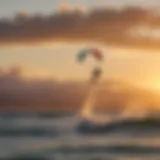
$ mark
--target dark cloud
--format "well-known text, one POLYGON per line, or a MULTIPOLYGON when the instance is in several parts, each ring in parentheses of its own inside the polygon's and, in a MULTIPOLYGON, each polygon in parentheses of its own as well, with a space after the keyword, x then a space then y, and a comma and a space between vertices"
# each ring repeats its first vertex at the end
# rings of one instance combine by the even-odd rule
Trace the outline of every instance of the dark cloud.
POLYGON ((22 75, 22 71, 20 71, 21 69, 17 67, 13 67, 9 71, 5 71, 1 69, 0 76, 0 105, 2 109, 27 109, 47 109, 59 109, 70 109, 74 106, 79 107, 84 98, 85 92, 84 93, 85 87, 81 87, 82 84, 72 83, 66 82, 62 83, 52 79, 50 80, 29 79, 25 79, 22 75))
MULTIPOLYGON (((5 110, 54 110, 56 109, 61 110, 76 109, 80 109, 85 101, 87 97, 89 89, 88 84, 80 82, 59 82, 53 79, 48 80, 32 79, 27 79, 22 76, 24 71, 19 67, 14 67, 8 70, 0 69, 0 109, 5 110)), ((138 103, 140 102, 145 103, 145 107, 151 108, 149 107, 152 106, 152 109, 157 107, 160 103, 159 98, 160 97, 147 91, 140 90, 133 87, 124 83, 121 83, 117 81, 106 81, 100 85, 100 87, 97 93, 97 101, 94 106, 99 108, 97 109, 105 109, 115 111, 119 111, 123 109, 127 106, 133 101, 138 103)))
POLYGON ((80 11, 75 11, 62 13, 58 12, 53 14, 49 16, 21 14, 20 13, 13 19, 0 19, 0 44, 25 43, 35 43, 47 41, 88 41, 105 42, 106 44, 126 46, 131 46, 144 48, 145 47, 156 48, 160 49, 160 37, 157 41, 151 38, 146 38, 142 37, 136 38, 130 37, 127 33, 131 28, 140 25, 146 25, 155 28, 160 27, 160 16, 152 13, 154 12, 140 8, 132 7, 128 7, 121 10, 117 10, 113 8, 98 9, 93 10, 88 13, 83 13, 80 11))

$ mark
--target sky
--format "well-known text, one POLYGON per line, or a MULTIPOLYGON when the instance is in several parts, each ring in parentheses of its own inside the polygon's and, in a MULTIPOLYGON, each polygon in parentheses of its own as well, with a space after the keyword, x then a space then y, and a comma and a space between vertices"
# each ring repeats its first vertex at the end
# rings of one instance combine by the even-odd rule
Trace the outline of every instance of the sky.
MULTIPOLYGON (((20 29, 15 30, 13 26, 15 22, 19 25, 17 21, 9 23, 10 31, 1 25, 0 26, 1 35, 0 44, 3 44, 7 38, 6 47, 0 47, 0 64, 2 68, 17 66, 21 66, 28 77, 36 76, 43 77, 53 77, 59 80, 70 80, 87 79, 87 76, 91 69, 91 63, 81 68, 76 64, 75 59, 77 53, 82 49, 89 46, 92 47, 96 47, 101 49, 107 58, 104 65, 105 71, 104 77, 109 79, 113 77, 128 81, 145 86, 150 85, 154 87, 155 83, 160 83, 152 81, 159 81, 159 67, 160 69, 159 61, 160 57, 157 53, 158 51, 147 50, 144 48, 151 44, 146 41, 144 41, 146 37, 152 39, 151 46, 153 50, 158 41, 158 45, 160 37, 154 35, 159 35, 160 30, 159 26, 155 28, 152 27, 148 29, 142 25, 136 26, 138 31, 136 31, 134 21, 130 28, 126 29, 127 23, 125 19, 124 20, 122 29, 119 32, 118 25, 121 25, 119 21, 115 20, 117 27, 115 28, 115 24, 108 20, 110 24, 107 24, 106 27, 111 25, 114 30, 109 29, 105 27, 101 29, 101 24, 106 16, 104 12, 98 13, 102 19, 98 20, 94 19, 94 15, 89 16, 92 22, 93 20, 93 25, 87 24, 84 29, 79 26, 79 30, 83 29, 80 33, 75 32, 71 25, 71 30, 66 30, 67 24, 67 19, 61 23, 62 20, 58 17, 59 21, 58 27, 54 27, 57 29, 50 32, 57 32, 57 37, 54 43, 49 39, 45 45, 38 44, 34 44, 30 46, 26 45, 26 41, 30 41, 35 38, 33 41, 37 41, 37 35, 33 35, 38 31, 39 39, 41 38, 41 33, 45 32, 46 33, 50 30, 49 25, 56 24, 57 22, 53 23, 49 21, 46 32, 43 27, 47 18, 47 17, 42 18, 40 26, 36 20, 34 21, 39 25, 34 29, 34 25, 33 21, 29 22, 30 28, 33 28, 33 31, 27 28, 24 20, 24 26, 22 25, 20 29), (100 42, 96 42, 97 38, 102 39, 102 42, 106 40, 106 36, 111 37, 106 44, 100 42), (133 45, 130 49, 127 49, 128 45, 125 38, 132 41, 133 45), (12 37, 17 44, 13 48, 8 47, 12 41, 12 37), (70 44, 70 38, 72 38, 72 32, 75 37, 75 44, 70 44), (23 35, 22 40, 24 39, 24 44, 19 45, 20 40, 17 37, 23 35), (113 36, 115 39, 113 46, 109 44, 113 36), (137 49, 137 40, 142 47, 142 50, 137 49), (90 34, 94 36, 95 41, 94 44, 90 38, 90 34), (122 40, 125 46, 119 47, 116 43, 120 44, 122 40), (84 37, 77 37, 75 36, 83 33, 84 37), (141 39, 139 40, 132 36, 138 35, 141 39), (62 42, 56 41, 59 39, 67 39, 62 42), (142 34, 138 27, 146 33, 142 34), (82 39, 80 44, 77 40, 82 38, 82 39), (133 35, 129 35, 131 30, 133 35), (117 37, 113 34, 117 32, 117 37), (124 31, 124 35, 119 34, 124 31), (122 39, 118 40, 122 35, 122 39), (155 42, 154 36, 157 38, 155 42), (61 32, 66 33, 61 35, 61 32), (24 33, 20 33, 23 31, 24 29, 24 33), (97 32, 100 35, 96 35, 97 32), (95 26, 96 33, 94 30, 95 26), (62 31, 60 29, 58 28, 62 28, 62 31), (127 37, 123 37, 127 35, 127 37)), ((95 8, 107 6, 125 6, 132 5, 153 7, 157 7, 160 3, 158 0, 106 0, 62 0, 64 1, 56 0, 15 0, 11 2, 10 0, 0 0, 0 17, 9 17, 15 15, 18 11, 31 13, 33 16, 37 13, 44 14, 57 11, 60 6, 65 4, 68 8, 72 6, 74 8, 77 6, 88 8, 95 8)), ((116 16, 121 20, 123 18, 120 14, 116 16)), ((146 18, 146 22, 150 26, 150 21, 146 18)), ((77 21, 81 21, 81 19, 76 15, 77 21)), ((128 21, 130 21, 131 17, 128 17, 128 21)), ((133 19, 135 13, 132 13, 133 19)), ((142 16, 140 23, 144 18, 142 16)), ((85 16, 84 21, 87 19, 85 16)), ((155 20, 152 21, 156 24, 155 20)), ((111 17, 111 13, 108 13, 111 17)), ((72 24, 72 17, 71 22, 72 24)))
POLYGON ((134 49, 131 50, 122 48, 108 47, 101 44, 95 44, 89 43, 79 44, 79 43, 72 45, 69 43, 58 43, 56 44, 50 43, 45 45, 32 47, 20 46, 22 47, 14 47, 10 49, 4 47, 4 48, 0 50, 0 60, 1 68, 8 69, 14 67, 20 67, 23 71, 23 75, 27 78, 36 78, 36 77, 44 79, 51 78, 56 79, 60 81, 78 81, 82 80, 88 81, 90 78, 91 72, 95 65, 95 61, 89 60, 82 65, 78 63, 76 57, 79 52, 83 49, 87 47, 94 47, 99 48, 102 52, 105 58, 103 65, 103 80, 110 79, 114 79, 137 85, 137 86, 155 89, 160 89, 160 66, 159 62, 160 60, 160 56, 158 51, 154 51, 154 53, 150 51, 145 51, 134 49))
MULTIPOLYGON (((28 96, 28 93, 33 93, 36 100, 38 96, 43 96, 42 90, 51 93, 50 102, 54 98, 50 89, 55 85, 58 89, 52 88, 66 93, 63 96, 62 93, 56 92, 57 96, 59 93, 65 99, 70 86, 69 82, 77 82, 84 81, 88 82, 90 78, 90 74, 94 66, 95 61, 89 59, 81 66, 76 60, 77 54, 82 50, 89 47, 98 48, 103 54, 105 59, 102 65, 103 71, 102 81, 111 80, 116 80, 135 85, 141 88, 146 88, 160 92, 160 56, 159 52, 160 36, 160 32, 159 15, 153 15, 151 11, 145 11, 140 8, 136 9, 128 8, 119 12, 114 9, 99 10, 96 12, 90 10, 90 14, 82 12, 83 9, 97 9, 97 8, 111 5, 116 7, 123 6, 138 5, 136 6, 158 7, 160 4, 159 0, 89 0, 70 0, 66 1, 54 0, 0 0, 0 84, 2 91, 0 89, 0 96, 5 91, 8 97, 4 103, 0 104, 10 106, 7 102, 14 101, 15 105, 20 104, 16 100, 22 94, 21 101, 27 104, 29 100, 24 98, 28 96), (65 4, 67 4, 67 11, 55 13, 65 4), (80 12, 72 12, 69 8, 75 9, 77 5, 80 7, 80 12), (17 18, 9 18, 15 16, 17 12, 23 13, 17 18), (52 82, 58 81, 61 85, 52 82), (38 12, 42 15, 37 16, 38 12), (40 80, 49 80, 44 82, 40 80), (53 12, 52 16, 48 15, 53 12), (17 86, 18 91, 14 88, 17 86), (142 33, 139 28, 144 31, 142 33)), ((31 104, 36 105, 31 96, 31 104)), ((57 105, 62 102, 55 100, 57 105)), ((75 93, 79 91, 73 89, 75 93)))
MULTIPOLYGON (((41 39, 41 33, 44 31, 43 26, 47 17, 42 19, 42 24, 36 27, 31 33, 31 37, 28 38, 28 32, 23 29, 27 29, 27 25, 23 24, 21 29, 16 30, 9 23, 10 27, 9 31, 2 26, 1 32, 2 36, 6 35, 6 39, 10 39, 12 32, 15 36, 14 41, 18 44, 13 47, 10 47, 10 40, 7 40, 5 47, 0 47, 0 62, 1 68, 11 68, 19 65, 23 70, 25 77, 53 78, 64 81, 67 80, 88 80, 93 64, 89 62, 82 66, 77 65, 76 60, 76 54, 81 50, 87 47, 96 47, 100 49, 105 56, 106 60, 104 64, 104 79, 114 78, 122 80, 146 87, 160 88, 159 81, 160 81, 159 72, 160 67, 159 63, 160 57, 157 53, 159 51, 146 50, 145 47, 141 50, 137 49, 136 38, 135 41, 129 34, 130 30, 133 31, 133 35, 140 35, 140 31, 135 34, 137 30, 131 28, 125 29, 119 32, 119 29, 114 27, 114 23, 112 24, 112 20, 108 25, 113 25, 114 31, 105 28, 99 29, 104 20, 97 21, 91 19, 95 17, 91 15, 89 19, 94 22, 92 26, 87 25, 86 26, 81 34, 85 34, 80 44, 77 40, 80 38, 75 38, 75 43, 70 43, 70 39, 68 37, 73 34, 75 36, 77 32, 74 33, 74 28, 70 30, 66 30, 67 21, 62 22, 62 25, 60 19, 60 25, 56 29, 58 39, 64 38, 67 39, 62 42, 49 40, 44 44, 40 44, 26 45, 26 42, 23 45, 19 44, 18 36, 20 35, 22 30, 24 30, 24 36, 23 40, 27 42, 37 36, 33 34, 37 31, 41 39), (94 36, 95 42, 93 42, 85 35, 89 33, 94 34, 97 32, 102 39, 105 32, 107 37, 109 35, 111 40, 113 36, 116 31, 118 36, 114 40, 120 43, 126 38, 123 38, 126 34, 128 40, 133 40, 133 46, 127 49, 128 45, 125 41, 124 46, 120 47, 115 44, 113 46, 108 44, 109 40, 106 44, 97 41, 97 35, 94 36), (90 28, 87 31, 87 26, 92 27, 96 27, 96 32, 90 28), (120 32, 124 32, 122 40, 119 40, 120 32), (60 35, 63 30, 68 34, 60 35), (58 29, 62 27, 62 31, 58 29), (87 39, 87 43, 83 41, 87 39), (102 33, 99 31, 102 30, 102 33)), ((16 0, 12 1, 6 0, 0 0, 0 17, 7 17, 15 15, 19 11, 25 11, 29 13, 31 12, 33 16, 37 13, 46 14, 44 13, 56 12, 61 5, 73 6, 74 8, 79 5, 89 8, 96 8, 109 5, 118 6, 136 5, 141 6, 148 6, 150 7, 159 5, 159 1, 155 0, 136 0, 99 0, 101 1, 93 0, 70 0, 66 1, 54 0, 16 0)), ((153 35, 153 31, 149 29, 145 31, 144 27, 140 25, 141 29, 147 34, 141 34, 144 36, 148 36, 147 38, 154 38, 152 37, 148 37, 153 35)), ((155 32, 159 34, 160 29, 156 26, 155 32)), ((105 18, 106 14, 102 12, 100 16, 105 18)), ((146 46, 149 44, 145 42, 141 44, 146 46)), ((32 22, 29 22, 30 28, 32 28, 32 22)), ((140 43, 146 37, 141 37, 140 43)), ((124 19, 124 28, 127 24, 124 19)), ((3 44, 5 37, 0 42, 3 44)), ((151 43, 152 50, 155 47, 151 43)), ((80 21, 80 17, 75 17, 80 21)), ((118 17, 118 19, 122 19, 124 17, 118 17)), ((18 26, 18 21, 14 21, 18 26)), ((53 22, 49 22, 51 26, 53 22)), ((151 23, 149 22, 147 18, 146 22, 151 23)), ((119 25, 119 22, 114 21, 119 25)), ((131 20, 129 16, 128 21, 131 20)), ((145 17, 142 17, 142 21, 145 17)), ((133 22, 133 28, 135 27, 133 22)))
POLYGON ((26 0, 11 0, 13 1, 7 0, 1 0, 0 3, 0 17, 4 17, 11 16, 17 12, 22 11, 26 11, 30 13, 46 13, 55 12, 60 5, 64 3, 66 3, 72 5, 81 5, 87 7, 85 8, 100 7, 106 5, 118 6, 131 5, 151 6, 158 7, 160 4, 159 0, 26 0))

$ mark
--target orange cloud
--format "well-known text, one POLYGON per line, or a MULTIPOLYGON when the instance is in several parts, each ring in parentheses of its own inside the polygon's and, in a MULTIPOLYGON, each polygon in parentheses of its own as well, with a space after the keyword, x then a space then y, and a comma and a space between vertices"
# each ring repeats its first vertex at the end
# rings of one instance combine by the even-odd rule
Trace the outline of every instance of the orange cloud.
POLYGON ((127 33, 135 26, 144 25, 151 27, 160 27, 160 16, 155 16, 151 11, 136 7, 128 7, 121 10, 113 9, 115 8, 97 9, 93 10, 88 13, 83 12, 80 10, 68 11, 69 9, 64 13, 59 12, 48 16, 36 15, 27 15, 23 13, 17 15, 15 19, 11 20, 10 19, 0 20, 0 44, 4 45, 19 43, 36 43, 50 41, 78 41, 76 42, 82 41, 82 42, 86 41, 103 42, 109 45, 115 45, 119 46, 143 48, 160 49, 160 40, 154 40, 150 37, 140 38, 134 38, 127 33))

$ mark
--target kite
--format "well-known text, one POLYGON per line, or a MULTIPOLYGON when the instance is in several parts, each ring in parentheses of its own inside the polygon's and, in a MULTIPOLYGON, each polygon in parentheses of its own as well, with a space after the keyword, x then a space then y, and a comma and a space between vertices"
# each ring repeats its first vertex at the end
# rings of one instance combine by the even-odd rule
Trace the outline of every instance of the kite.
POLYGON ((77 58, 78 61, 80 62, 84 62, 85 61, 88 56, 89 58, 89 56, 94 58, 95 60, 99 61, 103 61, 103 56, 101 51, 95 48, 91 49, 85 49, 79 52, 77 58))
POLYGON ((89 49, 84 49, 79 52, 77 56, 77 61, 80 63, 82 63, 86 61, 88 57, 89 59, 90 57, 94 58, 96 60, 95 63, 95 68, 93 68, 91 79, 91 82, 97 82, 97 81, 100 77, 102 73, 101 64, 101 63, 104 59, 104 57, 102 53, 99 49, 95 48, 91 48, 89 49))

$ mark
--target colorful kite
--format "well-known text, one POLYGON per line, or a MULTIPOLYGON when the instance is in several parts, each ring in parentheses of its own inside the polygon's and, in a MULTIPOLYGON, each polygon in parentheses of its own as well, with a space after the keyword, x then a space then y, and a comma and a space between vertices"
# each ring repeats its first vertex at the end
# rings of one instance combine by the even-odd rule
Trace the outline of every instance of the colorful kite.
POLYGON ((85 60, 87 60, 85 59, 89 56, 93 56, 92 57, 99 61, 102 61, 103 60, 103 56, 101 51, 97 49, 93 48, 94 49, 85 49, 79 52, 78 56, 77 57, 79 62, 83 62, 85 60))
POLYGON ((90 48, 92 49, 85 49, 79 52, 77 56, 78 63, 79 61, 80 63, 84 62, 87 58, 92 57, 96 60, 95 67, 92 72, 91 82, 97 82, 97 81, 100 77, 102 73, 101 64, 102 60, 103 62, 104 57, 102 53, 99 49, 95 48, 90 48))

